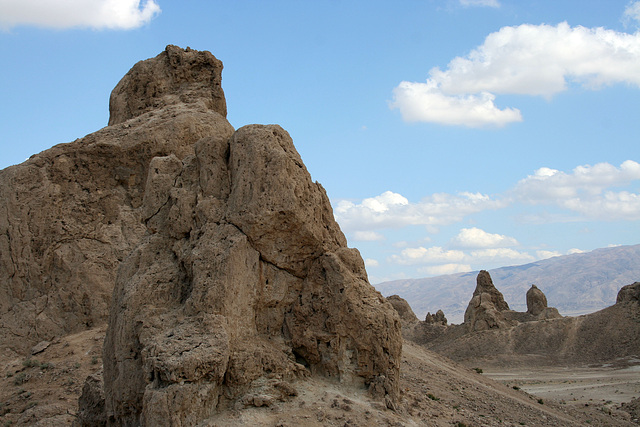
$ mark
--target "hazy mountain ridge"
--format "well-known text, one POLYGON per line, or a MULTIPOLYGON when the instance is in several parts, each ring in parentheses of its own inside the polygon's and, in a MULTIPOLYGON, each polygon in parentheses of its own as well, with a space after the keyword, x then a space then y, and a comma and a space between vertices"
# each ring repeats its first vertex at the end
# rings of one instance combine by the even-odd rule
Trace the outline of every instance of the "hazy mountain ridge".
MULTIPOLYGON (((564 315, 577 315, 593 312, 614 304, 619 289, 640 279, 640 245, 631 245, 597 249, 590 252, 561 256, 517 266, 512 266, 489 270, 496 286, 503 294, 510 307, 519 311, 526 310, 525 294, 531 284, 535 284, 546 294, 550 306, 555 307, 564 315)), ((408 279, 385 282, 374 285, 385 296, 396 294, 407 300, 418 317, 423 319, 427 312, 433 313, 439 309, 443 310, 449 320, 455 323, 461 322, 468 300, 473 292, 478 271, 418 279, 408 279)))

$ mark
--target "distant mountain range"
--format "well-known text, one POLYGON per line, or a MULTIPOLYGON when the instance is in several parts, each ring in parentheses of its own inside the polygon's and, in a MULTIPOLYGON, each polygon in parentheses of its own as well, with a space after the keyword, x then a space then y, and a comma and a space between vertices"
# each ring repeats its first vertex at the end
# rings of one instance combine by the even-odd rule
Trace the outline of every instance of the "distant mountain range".
MULTIPOLYGON (((545 293, 549 306, 558 308, 561 314, 572 316, 594 312, 614 304, 618 290, 622 287, 640 280, 640 245, 631 245, 597 249, 590 252, 555 257, 523 265, 498 268, 489 271, 496 287, 504 296, 511 309, 519 311, 526 311, 525 292, 534 284, 545 293)), ((423 319, 427 312, 435 313, 438 309, 442 309, 450 323, 459 323, 463 321, 464 312, 475 288, 478 271, 418 279, 408 279, 385 282, 375 285, 376 289, 386 296, 397 294, 408 301, 411 307, 418 317, 423 319)))

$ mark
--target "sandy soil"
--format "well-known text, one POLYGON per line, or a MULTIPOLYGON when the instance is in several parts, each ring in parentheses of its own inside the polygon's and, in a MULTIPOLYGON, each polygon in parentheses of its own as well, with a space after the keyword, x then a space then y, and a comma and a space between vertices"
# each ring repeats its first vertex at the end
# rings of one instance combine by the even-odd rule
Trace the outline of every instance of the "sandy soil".
POLYGON ((636 359, 635 363, 624 367, 610 365, 582 367, 544 367, 531 369, 523 368, 512 368, 484 369, 484 374, 489 377, 505 384, 518 387, 527 392, 544 399, 553 399, 567 403, 584 405, 595 402, 619 404, 640 396, 640 361, 636 359))
MULTIPOLYGON (((236 426, 240 425, 293 427, 304 426, 519 426, 636 426, 628 413, 620 410, 613 400, 609 403, 594 400, 589 406, 557 402, 550 398, 528 394, 529 386, 549 384, 580 385, 585 390, 586 378, 601 384, 613 382, 615 373, 620 382, 638 385, 638 366, 609 368, 601 367, 599 371, 572 372, 571 383, 562 383, 559 372, 550 371, 542 376, 540 372, 506 371, 479 374, 473 369, 458 364, 405 340, 400 379, 401 399, 394 411, 383 402, 373 400, 365 389, 317 377, 303 378, 292 384, 296 391, 295 396, 261 407, 233 406, 202 424, 208 426, 236 426), (598 378, 594 372, 608 373, 608 377, 598 378), (512 387, 520 383, 519 391, 512 387)), ((75 419, 78 399, 85 377, 101 368, 100 354, 105 328, 101 327, 58 339, 41 352, 28 358, 1 353, 0 368, 0 426, 69 426, 75 419)), ((626 396, 636 392, 621 385, 617 389, 626 396)))

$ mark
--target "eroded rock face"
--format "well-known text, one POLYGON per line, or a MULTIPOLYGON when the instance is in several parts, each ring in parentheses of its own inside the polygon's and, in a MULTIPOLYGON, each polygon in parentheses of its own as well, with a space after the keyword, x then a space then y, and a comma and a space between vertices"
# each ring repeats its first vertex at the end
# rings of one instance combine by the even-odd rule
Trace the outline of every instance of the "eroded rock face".
POLYGON ((403 325, 410 325, 419 321, 419 320, 415 314, 406 300, 397 295, 392 295, 387 297, 387 301, 389 301, 396 311, 400 317, 401 321, 403 325))
MULTIPOLYGON (((346 240, 333 219, 331 207, 322 186, 312 182, 288 134, 278 126, 251 125, 238 130, 232 137, 206 138, 196 144, 195 155, 181 162, 174 156, 155 158, 151 163, 143 211, 149 234, 123 263, 118 276, 104 350, 107 413, 123 424, 138 423, 151 425, 160 420, 170 420, 177 425, 190 424, 213 414, 226 400, 252 402, 252 390, 267 378, 285 381, 306 370, 347 382, 377 387, 392 399, 397 398, 397 379, 401 342, 398 318, 389 304, 368 283, 363 261, 356 250, 346 248, 346 240)), ((273 388, 261 391, 261 396, 276 393, 273 388)))
POLYGON ((626 303, 631 302, 640 303, 640 282, 635 282, 635 283, 622 287, 618 293, 616 301, 616 304, 626 303))
POLYGON ((163 52, 154 58, 139 62, 124 76, 111 93, 109 105, 110 114, 109 125, 119 124, 145 113, 172 105, 186 105, 216 112, 225 117, 227 113, 226 102, 221 83, 222 63, 209 52, 180 48, 169 44, 163 52))
POLYGON ((250 125, 233 132, 229 127, 198 140, 191 155, 180 158, 172 154, 151 159, 139 213, 147 233, 133 251, 121 264, 116 281, 103 354, 106 412, 112 425, 194 425, 226 407, 261 406, 294 393, 287 381, 302 375, 316 374, 369 389, 391 407, 398 398, 398 376, 401 351, 400 320, 390 304, 369 284, 363 262, 357 250, 347 248, 345 238, 334 219, 330 203, 323 188, 312 180, 286 131, 278 126, 250 125))
POLYGON ((477 285, 472 298, 465 312, 464 323, 469 331, 478 331, 509 326, 509 322, 505 317, 502 312, 510 310, 508 305, 504 299, 503 295, 496 289, 488 272, 482 269, 477 276, 477 285))
MULTIPOLYGON (((233 128, 222 115, 223 108, 212 109, 199 102, 177 104, 162 100, 160 109, 132 108, 132 103, 155 105, 159 92, 149 92, 154 83, 137 81, 136 86, 145 97, 129 102, 122 98, 127 92, 114 91, 111 122, 115 124, 68 144, 61 144, 34 156, 24 163, 0 171, 0 316, 0 341, 5 348, 22 354, 38 342, 105 322, 118 266, 146 233, 141 210, 146 189, 150 163, 154 157, 174 155, 178 162, 194 153, 194 143, 210 135, 232 135, 233 128)), ((206 81, 220 79, 221 64, 210 54, 197 54, 169 46, 167 50, 149 63, 140 63, 134 69, 143 68, 149 76, 207 76, 206 81), (197 62, 196 72, 191 72, 193 62, 197 62)), ((212 88, 195 87, 162 92, 184 92, 197 99, 211 97, 212 88)), ((131 72, 125 80, 132 82, 131 72)))

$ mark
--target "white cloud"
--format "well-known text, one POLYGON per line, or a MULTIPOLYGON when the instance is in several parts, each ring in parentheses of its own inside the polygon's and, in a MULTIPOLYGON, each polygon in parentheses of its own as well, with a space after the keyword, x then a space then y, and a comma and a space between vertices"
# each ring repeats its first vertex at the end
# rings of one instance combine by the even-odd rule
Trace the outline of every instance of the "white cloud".
POLYGON ((621 164, 619 168, 607 163, 600 163, 593 166, 587 165, 576 167, 570 174, 550 168, 540 168, 531 175, 517 183, 513 191, 514 197, 523 202, 533 204, 552 204, 581 214, 587 218, 609 220, 619 219, 634 220, 640 219, 640 194, 633 193, 628 191, 613 191, 608 188, 627 185, 640 179, 640 164, 630 159, 621 164))
POLYGON ((30 25, 40 27, 61 29, 78 27, 100 29, 130 29, 137 28, 147 23, 162 11, 155 0, 146 0, 142 6, 140 0, 6 0, 0 0, 0 28, 7 29, 20 25, 30 25))
POLYGON ((629 4, 626 8, 623 15, 623 22, 628 25, 628 23, 632 21, 636 21, 636 25, 640 23, 640 1, 636 1, 629 4))
POLYGON ((420 247, 414 248, 408 248, 401 251, 400 255, 394 255, 390 257, 390 261, 396 263, 404 265, 425 264, 454 263, 464 260, 465 255, 462 251, 454 250, 445 250, 441 247, 434 246, 429 248, 420 247))
POLYGON ((460 230, 459 234, 452 239, 451 243, 453 247, 468 248, 493 248, 515 246, 519 244, 515 238, 503 235, 490 233, 478 228, 474 227, 472 228, 464 228, 460 230))
POLYGON ((499 8, 500 4, 498 0, 459 0, 461 5, 466 6, 479 6, 490 7, 499 8))
POLYGON ((563 255, 563 254, 557 251, 539 250, 535 252, 538 259, 546 259, 554 257, 563 255))
POLYGON ((524 252, 520 252, 509 248, 492 248, 488 249, 484 249, 473 251, 465 259, 470 262, 475 264, 486 263, 497 263, 530 262, 536 259, 532 256, 524 252))
POLYGON ((575 254, 584 253, 584 251, 580 249, 576 248, 573 248, 568 250, 567 254, 575 254))
POLYGON ((489 209, 495 209, 504 207, 504 202, 493 199, 487 195, 465 192, 454 195, 444 193, 434 194, 417 203, 411 203, 404 197, 399 194, 388 191, 379 196, 365 199, 360 203, 356 203, 349 201, 339 201, 334 209, 336 218, 342 229, 347 231, 380 229, 385 228, 397 228, 412 225, 426 225, 426 226, 451 224, 460 221, 467 215, 489 209))
POLYGON ((571 27, 566 22, 556 25, 533 25, 525 24, 514 27, 505 27, 487 36, 483 44, 464 57, 455 57, 444 71, 437 67, 430 70, 426 83, 402 82, 395 90, 391 108, 399 108, 405 121, 423 121, 477 127, 484 125, 499 126, 522 119, 520 112, 512 108, 499 109, 494 105, 495 94, 516 94, 549 97, 567 89, 569 82, 593 89, 616 83, 625 83, 640 87, 640 32, 630 34, 599 28, 571 27))
POLYGON ((353 234, 353 240, 356 241, 375 241, 384 240, 384 236, 376 232, 372 231, 355 231, 353 234))
POLYGON ((364 260, 366 268, 372 268, 377 267, 379 266, 379 262, 377 260, 369 258, 368 258, 364 260))
POLYGON ((494 103, 495 96, 487 92, 481 92, 477 94, 453 95, 446 95, 432 79, 426 83, 412 82, 403 81, 393 90, 394 100, 391 104, 391 108, 398 108, 404 120, 408 122, 426 122, 439 123, 447 125, 462 125, 472 127, 494 126, 500 127, 512 122, 522 121, 520 110, 508 108, 501 111, 494 103))
MULTIPOLYGON (((417 265, 434 266, 434 272, 436 267, 445 268, 443 265, 459 265, 464 266, 466 272, 472 269, 469 265, 498 264, 507 264, 524 263, 534 261, 536 258, 527 253, 508 248, 492 248, 475 250, 468 253, 458 250, 450 250, 437 246, 427 248, 423 247, 407 248, 401 251, 400 254, 389 257, 388 261, 395 264, 404 265, 417 265)), ((427 272, 423 267, 422 271, 427 272)))
POLYGON ((465 264, 445 264, 443 265, 431 266, 417 269, 420 272, 429 275, 437 276, 441 275, 445 275, 458 273, 462 273, 472 271, 471 265, 465 264))

